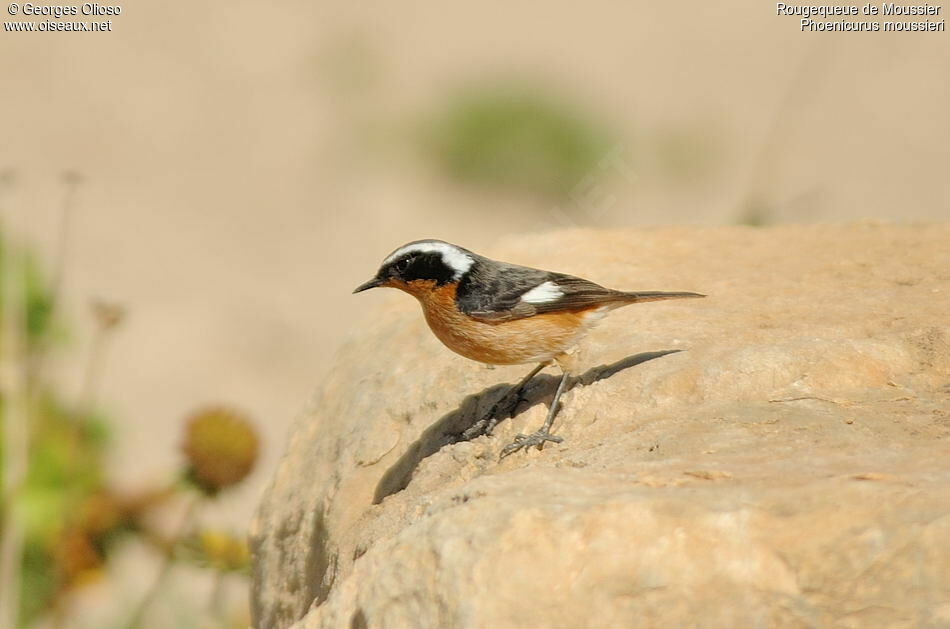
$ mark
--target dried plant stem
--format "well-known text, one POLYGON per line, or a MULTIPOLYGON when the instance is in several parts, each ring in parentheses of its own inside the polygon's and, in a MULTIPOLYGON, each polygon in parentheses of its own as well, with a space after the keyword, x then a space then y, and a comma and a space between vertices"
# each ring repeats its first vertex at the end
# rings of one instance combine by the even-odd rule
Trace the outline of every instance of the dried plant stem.
POLYGON ((82 380, 78 397, 78 407, 82 412, 87 413, 94 410, 97 400, 100 377, 104 362, 105 350, 109 336, 111 331, 97 324, 91 343, 86 363, 83 370, 82 380))
POLYGON ((199 507, 204 497, 197 495, 190 499, 178 526, 170 539, 159 570, 142 599, 133 611, 126 626, 127 629, 138 629, 141 625, 149 608, 161 590, 173 566, 175 549, 192 526, 199 507))
POLYGON ((86 413, 91 413, 98 400, 99 384, 104 362, 107 342, 122 320, 124 315, 124 309, 119 305, 95 299, 92 304, 92 311, 96 326, 84 371, 78 401, 79 409, 86 413))
POLYGON ((57 307, 62 295, 69 255, 70 247, 72 220, 77 192, 80 182, 79 176, 74 173, 65 173, 64 178, 65 187, 60 220, 58 239, 56 246, 56 256, 51 284, 51 294, 54 311, 57 307))
POLYGON ((815 44, 807 51, 787 83, 781 97, 777 103, 769 125, 766 130, 749 174, 749 179, 741 208, 752 208, 766 199, 775 183, 775 172, 779 168, 783 150, 787 149, 787 140, 799 119, 794 113, 803 109, 808 99, 814 96, 815 86, 827 64, 816 63, 827 51, 827 45, 815 40, 815 44))
MULTIPOLYGON (((50 284, 50 311, 48 316, 52 319, 59 310, 68 266, 68 257, 70 246, 72 218, 76 195, 81 179, 77 173, 66 172, 63 179, 65 187, 59 224, 59 230, 55 247, 53 271, 50 284)), ((45 374, 45 370, 48 347, 44 342, 38 342, 26 358, 27 372, 26 378, 29 389, 34 393, 45 374)))
POLYGON ((226 584, 225 582, 226 574, 223 570, 217 569, 214 574, 212 588, 209 597, 207 613, 208 615, 207 627, 224 626, 225 622, 226 584))
POLYGON ((3 257, 0 261, 0 297, 2 328, 0 336, 0 399, 3 424, 3 478, 0 532, 0 629, 16 629, 18 621, 23 534, 16 513, 16 507, 25 477, 28 463, 28 415, 25 373, 23 369, 25 341, 23 337, 25 327, 24 312, 25 279, 12 251, 12 245, 8 239, 0 252, 3 257))

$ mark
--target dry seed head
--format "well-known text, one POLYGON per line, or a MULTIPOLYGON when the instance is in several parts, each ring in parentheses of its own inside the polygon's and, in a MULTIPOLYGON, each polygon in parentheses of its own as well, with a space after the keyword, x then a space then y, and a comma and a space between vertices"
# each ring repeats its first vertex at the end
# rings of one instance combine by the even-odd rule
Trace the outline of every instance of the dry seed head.
POLYGON ((258 438, 256 432, 246 417, 241 413, 221 407, 200 410, 188 419, 183 450, 188 460, 188 477, 205 492, 212 495, 243 480, 251 471, 256 461, 258 450, 258 438))
POLYGON ((93 301, 91 306, 95 320, 101 329, 105 330, 109 330, 119 325, 122 321, 125 315, 125 308, 118 304, 97 299, 93 301))

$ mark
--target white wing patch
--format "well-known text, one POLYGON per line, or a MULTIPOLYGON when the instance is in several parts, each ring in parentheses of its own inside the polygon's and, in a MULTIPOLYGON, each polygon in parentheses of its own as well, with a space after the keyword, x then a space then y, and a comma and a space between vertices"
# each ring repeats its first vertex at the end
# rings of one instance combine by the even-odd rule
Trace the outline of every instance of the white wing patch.
POLYGON ((524 293, 521 297, 521 301, 533 304, 541 304, 553 302, 564 295, 563 291, 552 281, 546 281, 541 284, 524 293))
POLYGON ((474 259, 466 253, 449 243, 438 241, 427 241, 406 245, 395 251, 382 262, 383 266, 410 252, 430 253, 435 252, 439 253, 444 261, 454 272, 455 280, 460 279, 471 267, 474 263, 474 259))

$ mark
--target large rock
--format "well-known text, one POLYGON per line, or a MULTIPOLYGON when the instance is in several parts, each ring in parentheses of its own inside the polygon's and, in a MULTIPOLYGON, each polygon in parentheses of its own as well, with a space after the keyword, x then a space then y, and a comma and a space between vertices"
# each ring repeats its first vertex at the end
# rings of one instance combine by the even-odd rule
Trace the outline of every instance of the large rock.
POLYGON ((569 272, 621 289, 693 290, 710 294, 708 299, 636 305, 613 313, 589 336, 583 358, 587 366, 554 424, 564 443, 498 460, 499 450, 517 434, 540 426, 555 383, 553 372, 537 377, 513 419, 501 423, 493 436, 454 444, 452 438, 488 409, 529 367, 485 368, 450 353, 428 332, 413 298, 398 293, 367 301, 368 322, 354 335, 296 429, 253 525, 255 626, 262 628, 369 627, 878 626, 950 626, 950 226, 859 226, 573 231, 511 240, 492 254, 514 262, 569 272))

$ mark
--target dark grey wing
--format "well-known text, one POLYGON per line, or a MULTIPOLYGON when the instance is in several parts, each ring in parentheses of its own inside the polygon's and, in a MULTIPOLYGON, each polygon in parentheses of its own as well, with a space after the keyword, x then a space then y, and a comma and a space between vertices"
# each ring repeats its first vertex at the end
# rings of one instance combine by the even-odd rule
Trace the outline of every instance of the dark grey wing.
POLYGON ((456 300, 461 311, 474 318, 488 322, 498 322, 524 318, 548 312, 580 310, 602 303, 616 293, 587 280, 562 274, 511 265, 477 265, 459 285, 456 300))
POLYGON ((551 274, 556 276, 551 281, 562 294, 553 299, 534 304, 538 313, 577 310, 582 310, 611 301, 622 293, 604 287, 585 279, 567 275, 557 274, 551 274))
POLYGON ((461 311, 469 316, 488 321, 500 321, 533 315, 536 311, 527 304, 522 304, 520 296, 548 280, 552 273, 532 268, 500 263, 483 258, 478 260, 458 284, 456 295, 456 303, 461 311))

